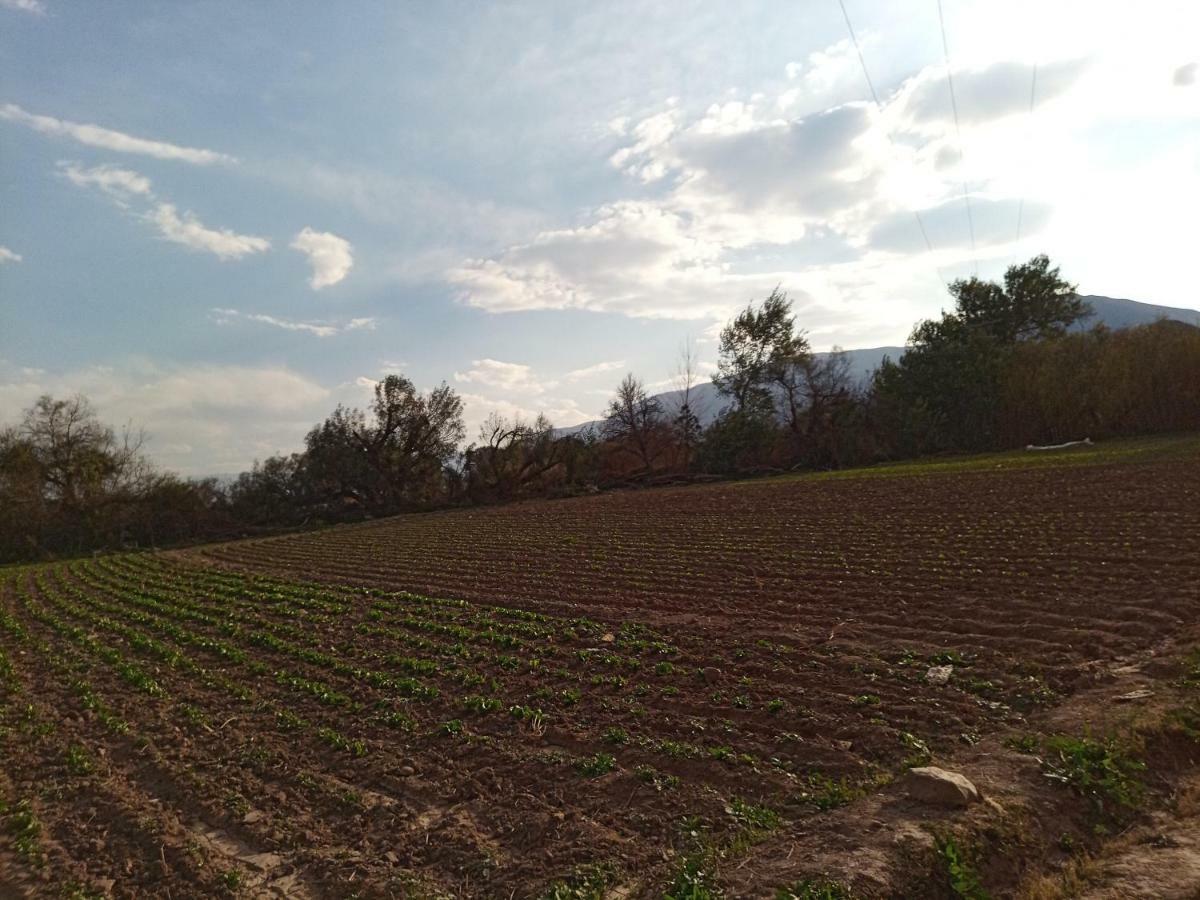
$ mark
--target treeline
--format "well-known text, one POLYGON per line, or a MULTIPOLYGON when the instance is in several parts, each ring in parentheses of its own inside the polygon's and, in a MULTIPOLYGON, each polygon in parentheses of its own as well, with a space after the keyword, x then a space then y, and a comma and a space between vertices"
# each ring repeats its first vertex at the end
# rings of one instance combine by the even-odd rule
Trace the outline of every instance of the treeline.
POLYGON ((531 422, 492 415, 465 449, 462 401, 446 383, 424 394, 403 376, 391 375, 375 386, 374 400, 366 410, 340 406, 306 435, 303 451, 264 459, 231 483, 184 479, 154 470, 142 453, 141 438, 103 425, 84 398, 37 400, 19 423, 0 432, 0 562, 80 553, 103 548, 159 546, 460 505, 583 493, 614 487, 811 468, 833 468, 936 453, 1000 449, 1068 440, 1200 429, 1200 329, 1170 320, 1119 331, 1071 328, 1091 312, 1044 255, 1008 269, 1001 284, 966 278, 949 285, 954 310, 916 325, 900 360, 886 360, 865 384, 855 377, 843 353, 814 355, 785 295, 778 290, 737 314, 721 332, 715 384, 725 407, 705 428, 693 404, 700 379, 690 350, 681 356, 675 402, 668 408, 631 373, 620 381, 599 428, 564 435, 542 416, 531 422))

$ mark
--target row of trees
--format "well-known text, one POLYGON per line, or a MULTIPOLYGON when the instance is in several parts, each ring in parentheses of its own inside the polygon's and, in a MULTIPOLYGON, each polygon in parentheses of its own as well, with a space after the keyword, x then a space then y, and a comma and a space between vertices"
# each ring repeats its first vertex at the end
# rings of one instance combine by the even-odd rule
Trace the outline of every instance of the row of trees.
POLYGON ((461 399, 445 383, 423 394, 405 377, 392 374, 379 383, 367 410, 340 406, 306 435, 303 451, 265 459, 228 485, 156 472, 143 456, 141 436, 103 426, 85 399, 39 399, 18 424, 0 432, 0 561, 82 552, 99 547, 146 546, 446 506, 578 493, 627 483, 721 476, 794 468, 828 468, 938 452, 973 451, 1071 439, 1200 429, 1200 329, 1168 321, 1121 331, 1072 329, 1091 312, 1045 256, 1009 269, 1001 284, 970 278, 949 285, 955 308, 916 326, 900 359, 886 360, 865 384, 852 370, 844 353, 815 354, 797 324, 788 298, 779 290, 738 313, 721 332, 715 384, 723 411, 704 428, 695 405, 700 376, 690 347, 681 354, 674 400, 665 404, 630 373, 621 381, 598 428, 562 434, 542 415, 531 422, 492 415, 466 449, 461 399))

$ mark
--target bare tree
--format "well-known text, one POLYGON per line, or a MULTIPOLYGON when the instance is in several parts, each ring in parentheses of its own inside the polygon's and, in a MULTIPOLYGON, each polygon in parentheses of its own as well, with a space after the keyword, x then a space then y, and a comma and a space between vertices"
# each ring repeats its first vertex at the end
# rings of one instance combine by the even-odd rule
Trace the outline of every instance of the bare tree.
POLYGON ((672 423, 676 437, 683 452, 683 465, 685 472, 690 471, 695 448, 700 440, 702 429, 693 400, 694 389, 700 380, 698 361, 692 340, 688 337, 681 346, 679 353, 674 381, 679 399, 678 406, 672 423))
POLYGON ((648 396, 643 382, 630 373, 622 380, 606 412, 602 436, 637 458, 646 472, 651 471, 662 450, 662 443, 658 436, 665 424, 664 415, 660 402, 656 398, 648 396))
POLYGON ((563 443, 555 437, 553 425, 545 415, 540 413, 531 425, 516 416, 511 421, 498 413, 492 413, 479 428, 479 444, 466 449, 468 484, 475 495, 513 496, 542 480, 545 475, 564 461, 565 451, 563 443))

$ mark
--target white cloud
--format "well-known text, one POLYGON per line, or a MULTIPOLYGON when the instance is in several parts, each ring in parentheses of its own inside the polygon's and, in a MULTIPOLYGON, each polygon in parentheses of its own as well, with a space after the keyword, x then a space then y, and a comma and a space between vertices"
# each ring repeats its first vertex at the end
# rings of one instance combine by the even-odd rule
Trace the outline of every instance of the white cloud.
POLYGON ((59 167, 64 177, 78 187, 95 187, 122 202, 133 196, 153 197, 150 179, 134 171, 110 165, 101 165, 90 168, 82 168, 78 163, 60 162, 59 167))
POLYGON ((238 162, 233 156, 211 150, 189 147, 137 137, 95 125, 77 123, 48 116, 30 113, 15 104, 0 105, 0 118, 22 124, 44 134, 69 138, 82 144, 118 152, 145 155, 160 159, 181 161, 199 165, 238 162))
POLYGON ((622 369, 626 366, 625 360, 614 360, 612 361, 603 361, 590 366, 573 370, 562 376, 566 382, 574 382, 586 379, 602 374, 622 369))
POLYGON ((0 264, 21 262, 23 258, 21 255, 4 246, 0 245, 0 264))
POLYGON ((294 249, 306 254, 312 267, 310 285, 315 291, 336 284, 343 280, 353 265, 352 247, 349 241, 329 232, 317 232, 306 226, 302 231, 298 233, 290 245, 294 249))
POLYGON ((47 9, 41 0, 0 0, 0 7, 19 11, 37 15, 44 15, 47 9))
POLYGON ((1200 69, 1200 63, 1194 61, 1178 66, 1174 71, 1172 75, 1172 83, 1176 86, 1184 87, 1192 85, 1196 83, 1197 73, 1200 69))
POLYGON ((325 322, 309 322, 286 319, 265 314, 247 313, 228 308, 215 308, 211 311, 214 321, 219 325, 227 325, 239 320, 265 324, 285 330, 305 332, 321 338, 329 337, 350 331, 361 330, 374 330, 377 320, 372 317, 354 318, 341 325, 325 322))
POLYGON ((185 212, 181 218, 174 205, 169 203, 160 203, 145 217, 154 224, 165 239, 193 249, 211 253, 223 260, 238 259, 249 254, 264 252, 270 248, 270 241, 264 238, 239 234, 227 229, 212 229, 205 226, 190 212, 185 212))
POLYGON ((189 210, 180 215, 173 203, 157 202, 148 178, 132 170, 106 165, 84 168, 75 163, 60 162, 59 167, 63 176, 78 187, 98 189, 107 195, 120 207, 128 209, 130 200, 138 199, 147 203, 140 217, 152 223, 166 240, 194 249, 212 253, 222 260, 238 259, 249 254, 264 252, 271 247, 270 241, 265 238, 240 234, 228 229, 214 229, 206 226, 189 210))
POLYGON ((570 399, 540 399, 515 401, 511 398, 497 398, 474 393, 460 393, 464 406, 464 422, 468 443, 477 439, 480 428, 491 414, 496 413, 509 419, 520 419, 526 422, 532 422, 540 415, 544 415, 554 425, 560 427, 577 423, 595 417, 570 399))
POLYGON ((12 419, 44 393, 62 397, 81 392, 91 400, 102 420, 117 427, 129 423, 147 429, 147 454, 162 466, 189 475, 238 472, 249 467, 253 459, 300 448, 305 432, 340 400, 334 392, 287 367, 224 365, 162 366, 142 360, 125 360, 118 366, 94 366, 63 373, 25 373, 0 364, 0 408, 12 419))
POLYGON ((527 365, 505 362, 488 358, 472 360, 472 367, 467 372, 455 372, 454 377, 456 381, 463 383, 472 383, 509 392, 525 392, 531 394, 539 394, 554 386, 554 382, 542 383, 535 376, 531 367, 527 365))

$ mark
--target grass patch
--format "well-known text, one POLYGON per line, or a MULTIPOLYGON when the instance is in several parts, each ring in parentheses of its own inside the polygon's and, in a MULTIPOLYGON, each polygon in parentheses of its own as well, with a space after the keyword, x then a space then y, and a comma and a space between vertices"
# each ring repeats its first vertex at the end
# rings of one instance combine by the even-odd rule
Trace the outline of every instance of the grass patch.
POLYGON ((540 900, 604 900, 610 887, 617 880, 618 872, 617 868, 609 862, 582 867, 563 879, 555 882, 540 896, 540 900))
POLYGON ((961 848, 952 836, 947 835, 937 839, 935 847, 938 860, 953 896, 967 900, 990 900, 989 894, 984 890, 979 880, 978 875, 961 848))
POLYGON ((1137 808, 1145 790, 1139 776, 1146 768, 1144 763, 1134 757, 1114 739, 1100 741, 1087 737, 1054 736, 1046 739, 1045 746, 1050 756, 1042 763, 1046 776, 1068 787, 1091 802, 1099 813, 1113 814, 1124 808, 1137 808))

